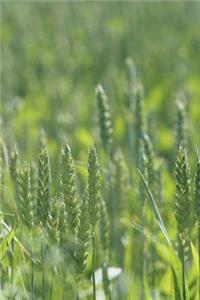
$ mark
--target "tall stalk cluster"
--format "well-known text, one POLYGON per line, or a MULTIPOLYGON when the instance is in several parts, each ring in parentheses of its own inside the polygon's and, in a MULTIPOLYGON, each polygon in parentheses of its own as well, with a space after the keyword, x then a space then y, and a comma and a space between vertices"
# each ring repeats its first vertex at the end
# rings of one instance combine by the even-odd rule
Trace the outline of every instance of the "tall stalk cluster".
MULTIPOLYGON (((82 195, 79 194, 78 182, 75 165, 70 148, 68 144, 64 145, 61 150, 61 161, 60 188, 54 196, 51 187, 50 161, 46 143, 42 143, 40 149, 38 162, 37 175, 35 171, 35 165, 24 162, 22 165, 19 161, 19 156, 16 150, 11 151, 9 164, 16 195, 16 205, 18 214, 22 222, 29 231, 35 234, 35 227, 41 228, 41 276, 42 292, 41 296, 43 300, 48 299, 48 291, 50 287, 47 271, 47 265, 46 256, 50 250, 49 245, 50 241, 57 245, 60 253, 64 258, 66 265, 61 267, 65 274, 70 272, 77 284, 77 299, 79 299, 79 289, 83 272, 85 271, 90 242, 92 242, 93 254, 93 264, 92 268, 93 286, 93 299, 96 299, 96 284, 95 280, 96 260, 96 239, 99 234, 103 245, 102 250, 105 255, 102 259, 108 265, 108 252, 109 246, 107 209, 104 201, 101 195, 100 174, 100 166, 98 156, 94 146, 90 147, 88 153, 88 180, 82 195), (97 225, 100 219, 100 231, 97 231, 97 225)), ((34 254, 33 239, 33 235, 30 235, 30 241, 26 243, 30 246, 32 266, 31 292, 32 300, 35 300, 35 288, 34 273, 38 267, 34 266, 34 254)), ((104 285, 105 293, 109 293, 109 282, 105 274, 104 279, 104 285)), ((56 266, 52 271, 52 276, 59 272, 56 266)), ((51 283, 51 295, 55 286, 51 283)), ((68 288, 65 281, 64 284, 64 290, 68 288)), ((1 175, 2 173, 2 161, 1 159, 1 175)))

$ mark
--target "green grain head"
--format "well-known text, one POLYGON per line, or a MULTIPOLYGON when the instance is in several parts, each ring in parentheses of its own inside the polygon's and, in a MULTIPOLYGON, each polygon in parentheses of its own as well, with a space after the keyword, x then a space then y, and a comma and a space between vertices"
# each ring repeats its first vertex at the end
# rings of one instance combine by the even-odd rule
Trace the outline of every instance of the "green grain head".
POLYGON ((37 188, 38 174, 37 165, 34 161, 30 163, 30 186, 31 192, 30 190, 31 201, 33 206, 34 220, 34 225, 37 221, 37 211, 36 207, 37 199, 37 188))
POLYGON ((19 156, 16 148, 13 149, 15 150, 11 151, 9 161, 9 165, 10 173, 11 177, 15 183, 15 185, 18 181, 19 167, 19 156))
POLYGON ((38 220, 40 224, 44 227, 47 225, 48 217, 49 217, 50 205, 50 166, 49 157, 46 145, 42 143, 39 156, 38 173, 38 179, 37 200, 37 208, 38 220))
POLYGON ((108 99, 102 86, 100 85, 99 84, 96 88, 96 95, 98 107, 99 117, 99 125, 101 138, 103 146, 106 152, 110 155, 112 154, 113 142, 113 129, 111 119, 110 110, 108 102, 108 99))
POLYGON ((196 222, 199 229, 200 227, 200 158, 198 158, 196 167, 195 184, 195 206, 196 218, 196 222))
POLYGON ((87 189, 86 189, 81 200, 80 205, 79 223, 78 226, 76 242, 76 250, 75 257, 77 273, 82 274, 85 270, 88 253, 88 247, 91 234, 91 227, 89 217, 88 198, 87 189))
POLYGON ((69 234, 73 235, 73 237, 76 233, 77 227, 78 226, 79 212, 78 202, 76 192, 77 187, 76 186, 76 179, 75 168, 74 163, 69 145, 65 145, 62 149, 61 154, 62 166, 61 181, 62 191, 62 195, 66 213, 68 230, 69 230, 69 234))
POLYGON ((109 243, 109 220, 107 208, 104 200, 101 197, 100 206, 100 235, 101 247, 103 251, 104 258, 104 262, 105 260, 107 262, 108 257, 109 243))
POLYGON ((128 58, 127 58, 125 62, 126 66, 126 79, 129 84, 133 86, 137 81, 137 76, 136 67, 134 61, 130 57, 128 58))
MULTIPOLYGON (((153 184, 154 186, 156 179, 155 160, 155 155, 152 143, 148 135, 146 134, 145 134, 143 139, 144 145, 144 150, 146 158, 146 162, 148 181, 148 182, 151 189, 152 189, 152 186, 154 190, 153 184)), ((153 189, 152 192, 154 192, 153 189)))
POLYGON ((18 177, 19 191, 19 199, 18 203, 19 207, 19 213, 21 218, 28 228, 29 227, 33 225, 33 215, 34 217, 33 209, 33 205, 31 195, 30 173, 30 167, 29 165, 25 163, 20 169, 18 177))
POLYGON ((3 159, 2 146, 0 142, 0 198, 2 202, 4 201, 5 197, 5 168, 3 159))
POLYGON ((132 110, 133 106, 133 96, 134 86, 138 83, 137 76, 136 67, 133 60, 131 58, 127 58, 125 62, 125 66, 126 84, 125 92, 126 98, 126 104, 127 108, 132 110))
POLYGON ((99 217, 99 213, 100 197, 101 197, 100 192, 100 169, 99 162, 96 150, 94 146, 91 146, 89 150, 88 157, 88 191, 89 215, 92 228, 92 234, 94 234, 96 225, 99 217))
POLYGON ((58 240, 61 247, 61 248, 65 246, 67 242, 68 237, 67 232, 67 217, 65 209, 65 206, 62 195, 59 199, 58 204, 58 240))
POLYGON ((49 235, 51 238, 53 242, 57 242, 59 238, 59 232, 58 234, 59 224, 59 200, 57 196, 56 196, 52 198, 50 210, 48 221, 48 231, 49 235))
POLYGON ((181 144, 181 143, 185 146, 187 146, 187 123, 186 112, 186 108, 185 99, 183 94, 179 94, 177 97, 176 106, 177 117, 176 118, 176 140, 177 150, 181 144))
POLYGON ((180 145, 178 153, 176 163, 176 192, 175 211, 175 215, 177 223, 177 229, 181 242, 184 243, 187 241, 188 235, 188 230, 190 226, 191 206, 190 183, 190 170, 188 162, 188 160, 185 148, 183 145, 180 145))
POLYGON ((135 148, 136 162, 137 166, 139 163, 140 147, 141 143, 141 139, 143 139, 144 134, 145 130, 145 126, 144 109, 144 105, 143 86, 139 83, 135 85, 133 90, 134 108, 134 117, 135 137, 135 148))
MULTIPOLYGON (((141 140, 140 151, 139 168, 142 173, 147 180, 148 178, 148 170, 147 165, 148 167, 148 161, 145 152, 144 148, 144 144, 143 140, 141 140)), ((142 216, 144 207, 146 196, 146 192, 144 186, 144 185, 141 178, 140 179, 138 193, 139 205, 140 211, 142 216)))

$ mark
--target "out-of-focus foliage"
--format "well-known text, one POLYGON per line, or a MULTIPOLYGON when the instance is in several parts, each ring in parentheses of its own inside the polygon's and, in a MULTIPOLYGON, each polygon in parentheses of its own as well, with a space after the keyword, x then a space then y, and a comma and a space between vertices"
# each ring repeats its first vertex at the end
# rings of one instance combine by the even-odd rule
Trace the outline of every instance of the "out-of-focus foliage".
MULTIPOLYGON (((175 97, 178 89, 183 87, 188 93, 190 113, 197 125, 199 113, 199 63, 200 41, 199 34, 200 20, 199 16, 200 3, 196 2, 129 2, 55 2, 47 3, 42 1, 32 2, 19 1, 9 2, 1 2, 1 40, 2 44, 1 65, 2 72, 1 87, 1 106, 4 128, 10 131, 10 135, 14 135, 23 151, 31 156, 41 127, 45 130, 52 144, 52 151, 56 147, 55 142, 68 138, 75 146, 78 154, 90 144, 92 137, 96 136, 96 131, 91 129, 95 123, 95 114, 90 114, 96 107, 94 89, 98 82, 103 84, 110 99, 117 139, 122 143, 124 135, 124 125, 123 120, 125 116, 124 105, 126 101, 124 93, 125 83, 125 61, 127 57, 134 58, 139 75, 144 84, 146 108, 156 114, 156 121, 161 127, 157 141, 161 150, 167 154, 173 142, 172 133, 169 128, 173 129, 174 121, 175 97)), ((196 137, 199 142, 199 136, 196 132, 196 137)))

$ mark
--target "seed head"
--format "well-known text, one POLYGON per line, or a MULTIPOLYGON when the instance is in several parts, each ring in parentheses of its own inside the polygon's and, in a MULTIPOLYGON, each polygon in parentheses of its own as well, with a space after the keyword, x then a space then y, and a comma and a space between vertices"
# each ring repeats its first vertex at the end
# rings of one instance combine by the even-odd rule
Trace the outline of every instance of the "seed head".
POLYGON ((14 182, 17 183, 18 179, 19 169, 19 156, 16 148, 10 153, 10 157, 9 164, 10 174, 14 182))
POLYGON ((99 216, 100 194, 100 169, 99 162, 96 150, 94 146, 93 146, 89 148, 88 161, 88 198, 89 208, 88 206, 89 211, 89 215, 92 228, 92 232, 94 235, 96 225, 98 220, 99 216))
POLYGON ((100 84, 96 88, 96 96, 98 105, 99 117, 99 121, 100 133, 103 146, 106 152, 110 155, 112 154, 113 140, 113 129, 111 119, 109 106, 107 97, 103 88, 100 84))
POLYGON ((176 105, 177 116, 176 125, 176 135, 177 149, 178 149, 181 143, 186 147, 187 145, 187 121, 186 114, 185 99, 183 94, 179 94, 177 98, 176 105))
POLYGON ((200 158, 198 158, 196 167, 195 184, 195 203, 196 215, 196 219, 197 225, 200 229, 200 158))
POLYGON ((25 163, 20 169, 18 177, 19 189, 19 202, 18 200, 19 206, 19 213, 21 218, 25 224, 29 227, 33 225, 33 205, 31 195, 30 173, 30 167, 29 165, 25 163))
POLYGON ((177 223, 177 228, 179 236, 182 242, 186 242, 187 240, 187 235, 190 224, 191 207, 190 182, 190 170, 187 157, 186 151, 183 145, 183 143, 179 148, 179 149, 176 162, 176 192, 175 211, 175 215, 177 223))
POLYGON ((88 199, 87 189, 86 189, 81 200, 80 207, 80 212, 79 223, 77 232, 76 247, 75 259, 76 263, 76 267, 78 274, 80 274, 84 272, 86 265, 87 258, 88 254, 88 246, 91 234, 91 226, 89 220, 88 199))
POLYGON ((101 197, 100 206, 100 236, 102 249, 105 256, 105 261, 108 257, 109 241, 109 221, 107 208, 104 200, 101 197))
POLYGON ((47 224, 48 219, 49 215, 50 205, 50 165, 48 153, 47 149, 45 144, 42 144, 40 151, 39 157, 38 174, 38 181, 37 202, 37 207, 38 219, 41 225, 45 227, 47 224))
POLYGON ((76 192, 77 187, 76 186, 76 179, 75 168, 74 163, 69 145, 65 145, 62 149, 61 155, 62 163, 61 183, 62 187, 62 193, 65 210, 67 219, 66 219, 69 232, 71 235, 75 235, 77 230, 79 214, 79 210, 76 192))

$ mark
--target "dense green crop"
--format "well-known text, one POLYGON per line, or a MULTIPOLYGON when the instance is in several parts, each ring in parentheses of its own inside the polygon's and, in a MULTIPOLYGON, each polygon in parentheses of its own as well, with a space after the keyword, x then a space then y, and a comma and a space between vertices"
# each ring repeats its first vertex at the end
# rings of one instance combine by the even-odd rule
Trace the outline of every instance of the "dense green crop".
POLYGON ((99 2, 46 2, 1 1, 1 39, 2 43, 1 68, 0 203, 0 299, 33 300, 150 300, 200 300, 200 183, 199 132, 200 100, 199 47, 200 6, 198 2, 99 2))

